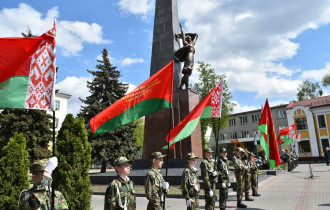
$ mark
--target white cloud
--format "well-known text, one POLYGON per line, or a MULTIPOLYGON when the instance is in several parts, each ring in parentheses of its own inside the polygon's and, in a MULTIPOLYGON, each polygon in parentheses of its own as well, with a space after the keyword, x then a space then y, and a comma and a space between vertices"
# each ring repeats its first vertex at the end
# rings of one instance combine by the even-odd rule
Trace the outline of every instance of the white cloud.
POLYGON ((128 85, 128 89, 126 93, 129 93, 134 90, 137 86, 134 85, 130 83, 128 83, 129 87, 128 85))
POLYGON ((89 90, 87 87, 87 81, 91 80, 90 78, 84 77, 69 76, 57 84, 56 85, 56 89, 59 89, 60 92, 65 93, 71 95, 71 97, 68 102, 68 113, 72 113, 75 117, 79 111, 82 104, 82 102, 78 99, 80 98, 85 99, 88 95, 89 97, 89 90))
POLYGON ((136 63, 140 63, 144 62, 144 59, 140 58, 126 58, 122 60, 121 64, 124 66, 126 66, 131 65, 136 63))
MULTIPOLYGON (((52 28, 55 17, 59 19, 59 9, 56 7, 52 8, 44 15, 29 5, 24 3, 20 3, 18 8, 5 8, 0 11, 0 37, 21 37, 21 32, 26 32, 28 26, 34 35, 40 35, 52 28)), ((74 55, 78 55, 83 48, 85 43, 92 44, 107 44, 112 42, 103 38, 102 27, 96 23, 89 23, 77 21, 58 20, 57 23, 57 37, 56 39, 58 50, 66 56, 74 55)))
POLYGON ((146 20, 147 19, 149 15, 151 15, 154 8, 154 0, 119 0, 118 5, 120 10, 123 15, 129 14, 131 13, 135 15, 141 15, 142 19, 146 20))
POLYGON ((250 111, 260 109, 260 106, 259 108, 254 106, 249 106, 243 105, 241 106, 237 101, 233 101, 231 102, 235 104, 233 114, 236 113, 238 113, 250 111))
POLYGON ((323 76, 328 73, 330 72, 330 63, 326 63, 325 67, 322 69, 316 70, 312 70, 304 71, 301 76, 301 78, 305 80, 308 79, 313 79, 317 81, 321 81, 323 76))

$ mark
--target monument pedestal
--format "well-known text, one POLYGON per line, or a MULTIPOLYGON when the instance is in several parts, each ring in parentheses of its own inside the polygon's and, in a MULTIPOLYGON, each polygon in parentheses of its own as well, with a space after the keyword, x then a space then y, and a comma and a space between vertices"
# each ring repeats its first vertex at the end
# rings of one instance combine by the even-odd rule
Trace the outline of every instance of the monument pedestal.
MULTIPOLYGON (((161 151, 164 155, 168 151, 161 148, 166 145, 166 137, 169 131, 170 115, 170 109, 162 109, 156 113, 146 116, 145 121, 144 145, 143 152, 143 159, 147 160, 152 152, 161 151)), ((171 129, 175 126, 194 109, 199 102, 199 98, 197 94, 188 89, 184 90, 178 90, 174 92, 173 99, 173 107, 172 112, 171 129)), ((201 131, 200 122, 197 127, 193 133, 188 137, 182 140, 176 144, 174 150, 170 150, 169 157, 171 159, 184 159, 188 152, 193 152, 197 157, 202 157, 202 150, 201 131)))

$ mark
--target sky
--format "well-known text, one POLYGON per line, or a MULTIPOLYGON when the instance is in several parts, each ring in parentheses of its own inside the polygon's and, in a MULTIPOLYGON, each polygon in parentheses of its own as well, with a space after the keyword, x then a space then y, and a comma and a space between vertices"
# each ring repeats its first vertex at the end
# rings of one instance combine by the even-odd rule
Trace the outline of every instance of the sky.
MULTIPOLYGON (((271 106, 287 103, 296 99, 297 88, 304 80, 309 79, 314 82, 321 81, 322 77, 330 71, 330 1, 324 0, 313 1, 303 0, 178 0, 179 19, 186 32, 197 33, 199 36, 195 46, 195 61, 203 61, 210 64, 215 70, 217 74, 226 74, 228 86, 233 98, 232 102, 236 103, 235 112, 240 112, 259 109, 267 97, 271 106)), ((72 95, 68 104, 68 112, 75 115, 79 112, 81 104, 79 97, 84 98, 90 94, 85 83, 93 78, 86 70, 94 70, 104 48, 108 50, 111 63, 121 71, 121 81, 130 84, 130 91, 150 77, 150 68, 155 0, 98 0, 90 1, 84 0, 56 1, 34 0, 19 1, 15 0, 0 0, 0 37, 21 37, 21 32, 26 32, 29 27, 34 35, 40 35, 53 27, 54 18, 57 24, 57 57, 56 64, 59 68, 56 87, 62 92, 72 95)), ((194 71, 190 79, 191 84, 198 82, 197 63, 195 63, 194 71)), ((326 95, 330 92, 327 88, 322 87, 326 95)))

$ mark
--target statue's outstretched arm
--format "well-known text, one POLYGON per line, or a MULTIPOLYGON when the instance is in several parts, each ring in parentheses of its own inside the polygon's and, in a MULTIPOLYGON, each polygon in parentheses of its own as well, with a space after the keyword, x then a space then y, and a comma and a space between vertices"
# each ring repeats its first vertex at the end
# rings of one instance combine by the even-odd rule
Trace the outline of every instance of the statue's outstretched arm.
POLYGON ((181 24, 182 23, 179 23, 181 30, 181 35, 182 41, 184 46, 188 45, 187 44, 185 40, 185 33, 181 24))

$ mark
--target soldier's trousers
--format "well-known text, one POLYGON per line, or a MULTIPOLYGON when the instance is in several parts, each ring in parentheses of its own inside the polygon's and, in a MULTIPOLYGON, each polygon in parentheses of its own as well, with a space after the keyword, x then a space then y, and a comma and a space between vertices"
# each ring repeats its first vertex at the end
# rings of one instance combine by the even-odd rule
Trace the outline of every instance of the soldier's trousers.
POLYGON ((257 174, 255 173, 256 174, 251 174, 251 187, 253 191, 255 191, 257 186, 257 174))
POLYGON ((210 197, 209 192, 210 191, 206 191, 208 190, 204 188, 205 196, 205 210, 213 210, 215 207, 215 183, 211 183, 211 189, 213 192, 213 197, 210 197))
POLYGON ((149 200, 147 207, 147 210, 163 210, 163 203, 157 202, 153 202, 149 200))
POLYGON ((251 174, 250 173, 246 173, 244 177, 244 192, 247 192, 248 193, 251 186, 251 174))
POLYGON ((219 204, 220 208, 226 208, 226 202, 228 198, 228 187, 224 188, 223 189, 220 182, 219 185, 219 191, 220 189, 219 198, 219 204))
POLYGON ((243 180, 244 182, 243 178, 244 178, 243 174, 239 173, 235 173, 235 176, 237 184, 237 200, 240 201, 242 200, 243 194, 244 185, 243 180))
POLYGON ((199 195, 196 195, 198 196, 192 197, 190 198, 194 201, 193 202, 191 206, 192 207, 187 207, 187 210, 198 210, 199 208, 199 195))

